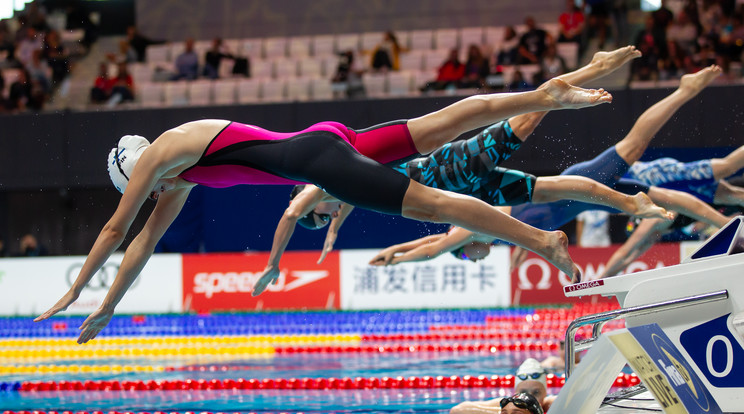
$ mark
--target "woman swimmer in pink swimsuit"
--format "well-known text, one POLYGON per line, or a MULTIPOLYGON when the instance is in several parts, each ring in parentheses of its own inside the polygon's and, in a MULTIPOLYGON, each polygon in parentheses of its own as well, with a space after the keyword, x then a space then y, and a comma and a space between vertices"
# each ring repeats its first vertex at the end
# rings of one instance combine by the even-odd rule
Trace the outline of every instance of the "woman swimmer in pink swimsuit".
MULTIPOLYGON (((473 96, 421 117, 360 131, 354 131, 338 123, 326 122, 296 133, 275 133, 253 126, 221 120, 203 120, 187 123, 165 132, 151 144, 142 137, 124 136, 109 155, 109 172, 115 185, 123 194, 116 210, 97 238, 73 286, 56 304, 34 321, 41 321, 65 309, 74 302, 90 279, 120 245, 143 203, 149 197, 158 201, 144 227, 127 248, 117 275, 101 306, 82 323, 78 344, 94 338, 109 322, 116 306, 150 257, 156 244, 181 210, 191 189, 198 184, 214 187, 225 187, 240 184, 285 184, 312 183, 324 189, 331 196, 355 206, 420 220, 449 223, 512 242, 540 254, 569 276, 578 272, 567 251, 567 237, 561 232, 544 232, 523 224, 475 198, 453 194, 419 184, 381 164, 429 152, 467 131, 522 113, 556 109, 586 107, 611 102, 611 96, 602 90, 585 90, 556 79, 531 92, 473 96)), ((269 269, 262 279, 270 282, 279 269, 269 269)))

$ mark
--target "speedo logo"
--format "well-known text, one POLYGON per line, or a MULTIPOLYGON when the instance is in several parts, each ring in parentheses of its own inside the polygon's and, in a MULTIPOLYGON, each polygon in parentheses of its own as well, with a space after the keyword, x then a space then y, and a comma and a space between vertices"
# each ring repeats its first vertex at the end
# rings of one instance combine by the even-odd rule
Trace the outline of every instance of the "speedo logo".
MULTIPOLYGON (((193 280, 194 284, 193 289, 194 293, 204 294, 205 298, 212 298, 215 294, 222 293, 251 293, 256 282, 263 272, 202 272, 195 274, 193 280)), ((287 292, 327 277, 330 273, 326 270, 305 271, 303 270, 294 270, 288 273, 283 270, 281 270, 276 282, 268 285, 267 291, 276 292, 287 292), (288 281, 291 277, 292 281, 288 281)))
POLYGON ((593 281, 584 282, 576 284, 568 285, 564 287, 564 292, 571 292, 584 289, 602 286, 604 285, 604 280, 595 280, 593 281))

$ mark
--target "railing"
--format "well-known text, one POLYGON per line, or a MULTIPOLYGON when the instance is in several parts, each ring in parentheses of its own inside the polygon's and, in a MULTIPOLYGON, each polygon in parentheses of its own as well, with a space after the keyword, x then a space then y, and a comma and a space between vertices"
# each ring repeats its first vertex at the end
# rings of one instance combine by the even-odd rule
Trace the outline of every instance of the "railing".
POLYGON ((565 375, 567 380, 575 366, 575 353, 588 348, 600 337, 603 325, 612 320, 670 310, 727 299, 729 295, 727 290, 719 291, 670 300, 656 303, 625 308, 582 317, 575 320, 567 328, 565 340, 565 375), (587 339, 576 342, 575 335, 578 329, 587 325, 593 325, 592 333, 592 337, 587 339))

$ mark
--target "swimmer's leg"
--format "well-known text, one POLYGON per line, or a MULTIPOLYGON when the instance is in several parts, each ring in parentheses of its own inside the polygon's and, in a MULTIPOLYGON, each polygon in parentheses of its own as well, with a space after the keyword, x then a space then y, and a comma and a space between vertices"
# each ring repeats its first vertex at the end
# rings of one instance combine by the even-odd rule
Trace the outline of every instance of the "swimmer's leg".
POLYGON ((561 231, 548 232, 540 230, 519 221, 480 200, 470 197, 430 188, 411 180, 403 200, 402 216, 410 218, 425 221, 450 223, 470 230, 513 243, 539 254, 575 281, 580 280, 580 273, 570 257, 567 247, 568 241, 566 235, 561 231))
POLYGON ((588 107, 611 102, 611 95, 603 90, 588 90, 572 86, 561 80, 554 79, 547 82, 536 90, 527 92, 478 95, 466 98, 440 110, 408 121, 407 125, 417 151, 423 154, 428 153, 466 132, 483 127, 519 114, 540 111, 588 107))
MULTIPOLYGON (((641 53, 636 50, 634 46, 627 46, 608 52, 597 52, 590 63, 574 71, 558 76, 558 78, 572 85, 578 86, 582 86, 588 82, 601 78, 610 74, 631 60, 640 57, 641 53)), ((515 135, 524 142, 533 132, 548 112, 544 111, 519 115, 509 119, 509 122, 515 135)))
POLYGON ((724 158, 715 158, 711 159, 711 164, 713 171, 714 178, 718 180, 729 177, 744 167, 744 146, 738 148, 724 158))
POLYGON ((630 131, 615 147, 619 156, 629 164, 639 160, 654 136, 679 108, 695 96, 718 76, 723 72, 717 65, 712 65, 693 74, 684 75, 677 90, 648 109, 639 117, 630 131))
POLYGON ((672 219, 671 215, 664 209, 655 205, 647 195, 641 192, 633 196, 627 195, 616 191, 606 186, 586 177, 566 175, 547 177, 538 177, 536 182, 532 200, 533 203, 543 203, 567 199, 574 200, 611 207, 625 212, 630 215, 643 218, 657 218, 672 219))
POLYGON ((730 184, 725 180, 719 180, 717 189, 716 190, 713 201, 715 204, 737 206, 744 207, 744 188, 730 184))
POLYGON ((729 219, 693 195, 680 191, 657 187, 649 187, 648 195, 654 203, 667 209, 673 210, 699 221, 704 222, 713 226, 720 227, 728 223, 729 219))

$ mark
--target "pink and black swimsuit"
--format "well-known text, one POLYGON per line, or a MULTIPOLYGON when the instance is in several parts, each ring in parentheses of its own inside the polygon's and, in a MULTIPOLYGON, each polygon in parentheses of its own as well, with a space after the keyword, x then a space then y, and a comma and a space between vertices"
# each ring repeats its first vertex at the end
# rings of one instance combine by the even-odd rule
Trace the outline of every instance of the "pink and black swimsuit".
POLYGON ((254 126, 235 122, 228 124, 210 143, 197 163, 178 176, 188 181, 206 186, 220 188, 243 184, 288 184, 311 183, 317 185, 336 198, 356 206, 390 214, 400 214, 404 195, 411 180, 380 163, 399 163, 418 155, 405 121, 395 121, 363 130, 355 131, 337 122, 322 122, 296 133, 277 133, 254 126))

